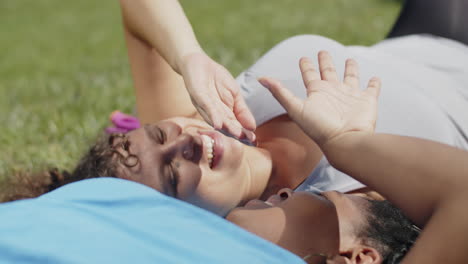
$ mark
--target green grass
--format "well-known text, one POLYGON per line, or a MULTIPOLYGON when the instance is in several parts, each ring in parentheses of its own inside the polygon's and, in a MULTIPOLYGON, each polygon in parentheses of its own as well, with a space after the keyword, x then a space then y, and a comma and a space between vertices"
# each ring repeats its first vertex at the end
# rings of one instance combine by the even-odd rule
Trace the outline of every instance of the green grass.
MULTIPOLYGON (((72 1, 50 0, 1 0, 0 5, 0 122, 2 129, 0 136, 0 175, 7 175, 13 171, 26 170, 39 170, 47 166, 71 169, 80 155, 107 124, 109 112, 118 109, 131 113, 135 103, 125 46, 123 39, 118 1, 104 1, 88 0, 72 1)), ((223 64, 235 75, 255 61, 259 56, 282 39, 299 34, 318 34, 333 38, 345 44, 356 44, 369 45, 384 38, 397 16, 401 2, 393 0, 238 0, 234 1, 184 0, 182 3, 202 45, 213 58, 223 64)))

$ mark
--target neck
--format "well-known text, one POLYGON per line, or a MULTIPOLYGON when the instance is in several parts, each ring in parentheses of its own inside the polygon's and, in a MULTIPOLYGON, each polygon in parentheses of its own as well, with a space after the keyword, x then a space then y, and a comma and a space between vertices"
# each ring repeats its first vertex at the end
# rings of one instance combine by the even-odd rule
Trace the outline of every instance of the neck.
POLYGON ((246 152, 247 162, 249 169, 249 173, 247 179, 247 183, 241 204, 243 204, 250 200, 259 198, 265 190, 272 175, 273 169, 273 164, 270 152, 264 149, 256 147, 249 147, 245 150, 246 152))

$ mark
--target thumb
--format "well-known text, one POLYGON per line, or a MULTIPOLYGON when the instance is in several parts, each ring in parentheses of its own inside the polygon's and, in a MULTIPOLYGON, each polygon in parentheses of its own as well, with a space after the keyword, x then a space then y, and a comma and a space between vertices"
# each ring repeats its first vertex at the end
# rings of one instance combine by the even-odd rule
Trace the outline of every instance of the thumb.
POLYGON ((272 78, 264 77, 257 79, 261 84, 269 90, 275 98, 285 109, 291 117, 298 115, 300 113, 302 105, 302 101, 298 98, 288 89, 283 86, 279 81, 272 78))

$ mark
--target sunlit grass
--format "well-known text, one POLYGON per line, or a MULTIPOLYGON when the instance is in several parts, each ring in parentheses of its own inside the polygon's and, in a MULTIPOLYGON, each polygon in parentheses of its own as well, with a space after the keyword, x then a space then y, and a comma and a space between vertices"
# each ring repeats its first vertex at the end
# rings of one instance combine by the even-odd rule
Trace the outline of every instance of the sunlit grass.
MULTIPOLYGON (((108 114, 116 108, 131 113, 135 102, 122 33, 118 1, 2 0, 0 4, 0 123, 3 127, 0 136, 0 176, 18 170, 37 170, 49 166, 70 169, 84 150, 108 122, 108 114)), ((238 1, 184 0, 182 3, 194 27, 200 42, 211 56, 226 66, 235 75, 255 61, 260 55, 282 39, 299 34, 318 34, 333 38, 345 44, 356 44, 369 45, 384 38, 396 18, 399 8, 399 1, 385 0, 278 0, 238 1)))

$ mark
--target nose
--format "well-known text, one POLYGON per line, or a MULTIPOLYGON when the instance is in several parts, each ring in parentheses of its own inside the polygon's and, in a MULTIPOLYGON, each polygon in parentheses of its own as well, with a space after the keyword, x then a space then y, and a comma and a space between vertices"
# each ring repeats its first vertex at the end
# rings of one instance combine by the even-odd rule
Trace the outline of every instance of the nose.
POLYGON ((292 195, 294 192, 294 191, 288 188, 283 188, 279 190, 277 194, 278 195, 280 196, 282 200, 285 200, 292 196, 292 195))
POLYGON ((196 142, 195 138, 191 135, 187 134, 181 134, 173 140, 166 143, 163 152, 163 154, 166 160, 171 160, 178 156, 179 156, 186 160, 198 163, 201 158, 201 144, 196 142))

